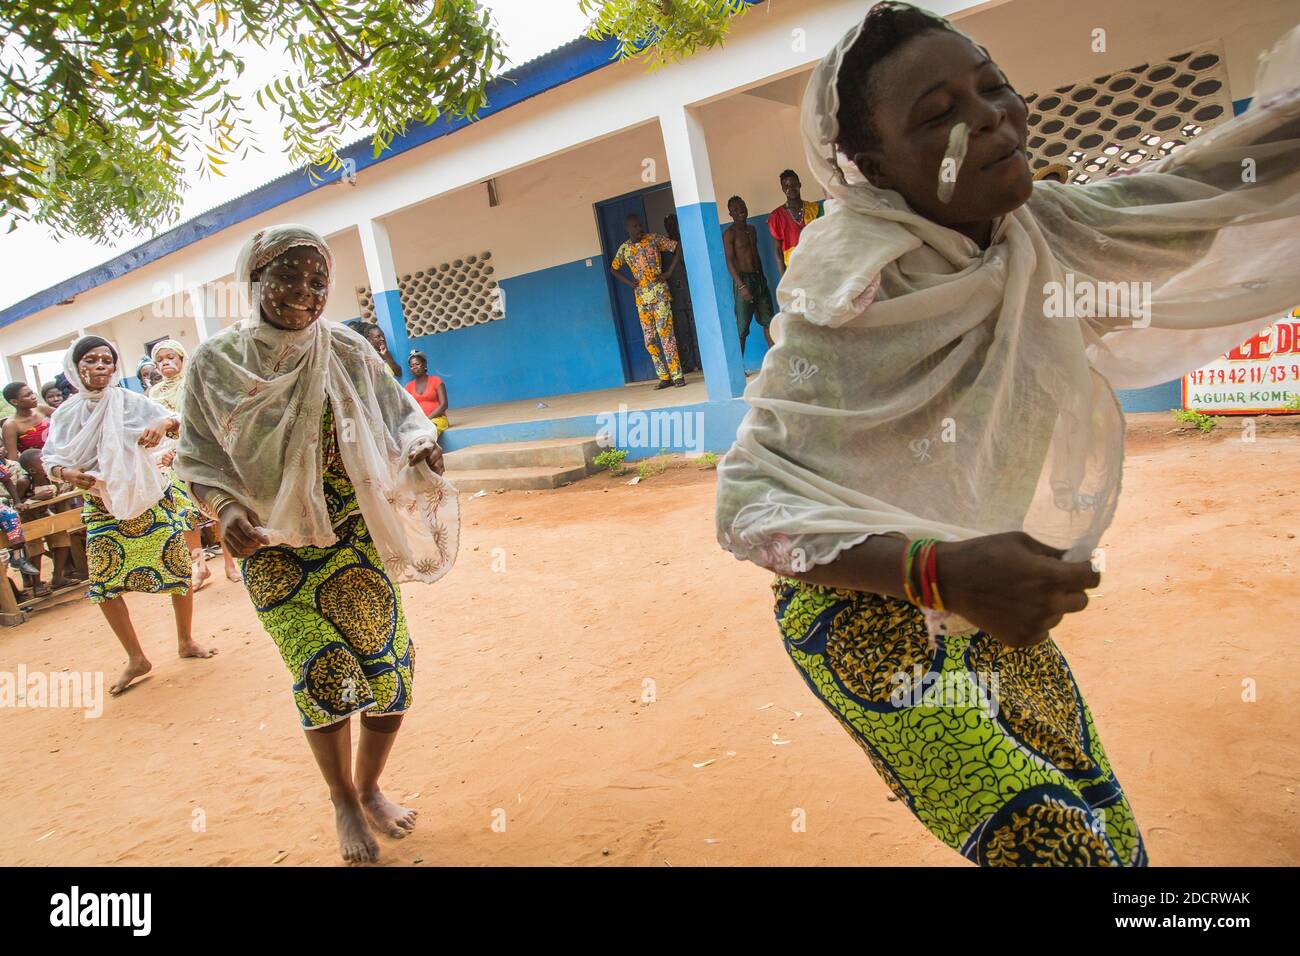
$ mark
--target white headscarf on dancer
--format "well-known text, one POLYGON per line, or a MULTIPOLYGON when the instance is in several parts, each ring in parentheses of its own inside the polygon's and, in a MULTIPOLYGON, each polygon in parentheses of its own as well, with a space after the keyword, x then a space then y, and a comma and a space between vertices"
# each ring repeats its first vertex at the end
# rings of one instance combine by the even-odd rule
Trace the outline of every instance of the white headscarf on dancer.
POLYGON ((743 395, 751 407, 720 466, 716 516, 719 541, 737 556, 788 575, 828 562, 874 533, 955 540, 1021 530, 1079 560, 1088 559, 1113 516, 1121 484, 1124 420, 1112 387, 1135 388, 1166 382, 1213 359, 1270 325, 1300 298, 1300 29, 1283 38, 1263 64, 1251 109, 1135 174, 1077 186, 1037 181, 1028 203, 998 221, 989 248, 913 212, 899 193, 874 187, 836 148, 839 66, 865 25, 847 33, 814 70, 803 102, 801 123, 808 163, 836 209, 806 226, 778 290, 779 312, 772 326, 775 345, 743 395), (1150 282, 1149 313, 1138 318, 1047 318, 1046 296, 1069 272, 1078 288, 1090 283, 1150 282), (1252 158, 1256 179, 1243 183, 1243 160, 1252 158))
POLYGON ((263 321, 259 286, 251 276, 290 248, 315 248, 326 260, 333 285, 334 259, 323 238, 304 226, 285 225, 259 230, 239 252, 234 281, 250 285, 252 314, 204 342, 191 358, 182 412, 184 424, 175 470, 183 480, 222 489, 256 514, 272 544, 327 546, 336 542, 322 488, 321 423, 327 398, 333 410, 338 445, 366 524, 393 581, 436 581, 454 564, 458 540, 458 500, 455 488, 425 464, 409 465, 412 452, 437 443, 437 431, 363 338, 342 325, 321 319, 301 331, 283 330, 263 321))
POLYGON ((158 449, 144 449, 137 443, 142 431, 173 416, 172 412, 143 395, 117 386, 121 379, 121 359, 108 341, 88 335, 69 347, 62 364, 65 376, 79 388, 54 410, 42 456, 45 468, 68 467, 83 471, 97 478, 90 492, 101 500, 108 512, 121 521, 139 516, 159 502, 167 483, 157 464, 158 449), (111 348, 117 363, 108 387, 98 391, 90 389, 80 376, 76 359, 99 345, 111 348))

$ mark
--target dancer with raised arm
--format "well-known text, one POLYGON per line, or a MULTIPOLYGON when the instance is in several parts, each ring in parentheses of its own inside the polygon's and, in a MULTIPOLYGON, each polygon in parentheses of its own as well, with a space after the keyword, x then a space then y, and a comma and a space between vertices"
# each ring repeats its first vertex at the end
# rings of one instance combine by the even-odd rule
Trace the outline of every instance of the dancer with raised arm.
POLYGON ((880 3, 819 62, 807 87, 801 119, 808 164, 836 205, 832 214, 806 225, 779 288, 773 348, 745 394, 750 409, 719 471, 717 520, 720 542, 738 556, 775 571, 776 619, 788 653, 809 687, 859 743, 889 788, 935 836, 980 865, 1143 865, 1147 859, 1136 821, 1067 661, 1048 633, 1068 614, 1082 611, 1099 579, 1089 560, 1115 512, 1122 468, 1124 420, 1113 390, 1167 382, 1238 345, 1300 299, 1300 89, 1295 69, 1300 32, 1291 33, 1269 58, 1250 110, 1134 175, 1077 185, 1032 180, 1026 156, 1027 106, 985 50, 943 20, 905 3, 880 3), (1063 314, 1055 298, 1067 280, 1075 285, 1137 284, 1131 308, 1063 314), (1242 177, 1245 157, 1256 159, 1257 175, 1242 177))

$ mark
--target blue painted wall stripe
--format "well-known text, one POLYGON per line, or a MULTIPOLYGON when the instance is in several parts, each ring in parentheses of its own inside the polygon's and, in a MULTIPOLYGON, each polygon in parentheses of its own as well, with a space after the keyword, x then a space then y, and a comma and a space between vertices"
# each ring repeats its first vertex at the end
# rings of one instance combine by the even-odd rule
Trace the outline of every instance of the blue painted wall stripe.
MULTIPOLYGON (((606 259, 593 255, 590 267, 584 259, 501 280, 505 311, 505 319, 410 339, 409 346, 425 352, 432 373, 443 378, 447 387, 451 421, 456 422, 456 408, 623 386, 625 382, 619 345, 605 277, 606 259)), ((394 350, 405 369, 405 353, 394 350)))

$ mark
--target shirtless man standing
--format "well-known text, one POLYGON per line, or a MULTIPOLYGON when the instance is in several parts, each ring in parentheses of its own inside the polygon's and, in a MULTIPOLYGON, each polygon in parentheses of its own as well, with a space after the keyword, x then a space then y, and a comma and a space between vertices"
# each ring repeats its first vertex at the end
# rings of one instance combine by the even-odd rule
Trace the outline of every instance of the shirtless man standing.
POLYGON ((738 195, 728 199, 728 210, 734 223, 724 231, 724 246, 727 265, 734 281, 735 309, 742 356, 751 321, 756 318, 769 347, 772 343, 769 328, 774 313, 770 293, 758 251, 756 229, 747 223, 747 205, 738 195))

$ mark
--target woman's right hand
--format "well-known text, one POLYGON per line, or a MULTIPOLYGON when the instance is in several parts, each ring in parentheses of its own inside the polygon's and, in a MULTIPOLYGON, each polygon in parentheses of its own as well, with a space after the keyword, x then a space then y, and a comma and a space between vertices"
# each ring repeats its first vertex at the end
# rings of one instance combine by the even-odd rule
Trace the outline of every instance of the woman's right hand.
POLYGON ((237 502, 232 502, 223 507, 219 515, 220 535, 223 543, 232 556, 242 558, 248 557, 256 550, 269 546, 270 541, 258 528, 260 521, 254 512, 237 502))
POLYGON ((1047 546, 1022 532, 1010 532, 937 545, 936 558, 938 581, 945 608, 956 613, 1007 646, 1026 647, 1042 642, 1065 614, 1083 610, 1089 604, 1086 589, 1098 587, 1101 578, 1088 561, 1070 562, 1061 560, 1064 551, 1047 546))
POLYGON ((82 490, 90 490, 97 480, 94 476, 75 468, 67 467, 60 468, 60 480, 66 481, 71 483, 76 487, 82 490))

